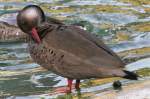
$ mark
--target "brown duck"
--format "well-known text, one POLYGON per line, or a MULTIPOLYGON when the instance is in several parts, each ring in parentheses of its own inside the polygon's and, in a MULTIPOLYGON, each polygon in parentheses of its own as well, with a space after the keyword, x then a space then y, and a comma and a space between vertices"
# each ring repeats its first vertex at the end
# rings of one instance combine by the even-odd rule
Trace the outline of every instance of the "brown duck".
POLYGON ((82 79, 97 78, 113 77, 112 76, 127 78, 125 79, 137 80, 138 75, 134 73, 129 71, 123 70, 123 69, 125 65, 117 55, 110 49, 99 39, 84 30, 72 25, 66 25, 59 21, 55 19, 50 18, 48 19, 46 18, 44 13, 41 8, 35 5, 29 5, 22 9, 17 16, 17 23, 20 29, 24 32, 28 34, 30 38, 28 41, 29 45, 29 49, 31 56, 35 61, 36 62, 45 68, 59 75, 68 79, 68 86, 66 92, 71 92, 72 81, 75 79, 76 80, 75 89, 79 89, 80 80, 82 79))

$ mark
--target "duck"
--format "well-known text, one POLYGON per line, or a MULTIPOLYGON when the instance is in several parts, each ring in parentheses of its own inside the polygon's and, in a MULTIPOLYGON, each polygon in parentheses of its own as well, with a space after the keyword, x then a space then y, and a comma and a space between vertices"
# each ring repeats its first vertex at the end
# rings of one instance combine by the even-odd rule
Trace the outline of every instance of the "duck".
POLYGON ((20 41, 25 41, 27 36, 25 33, 23 33, 20 29, 19 30, 17 26, 16 28, 16 26, 6 22, 0 21, 0 42, 5 42, 20 41))
POLYGON ((31 56, 35 62, 44 68, 54 73, 67 79, 68 84, 64 92, 69 93, 71 93, 73 82, 73 80, 76 80, 75 87, 77 90, 80 89, 80 81, 86 79, 96 78, 119 77, 132 80, 138 80, 138 76, 135 72, 124 70, 126 64, 125 64, 116 53, 111 50, 107 45, 103 43, 103 41, 90 33, 76 26, 64 24, 64 23, 57 19, 51 18, 47 18, 43 10, 39 6, 35 5, 28 5, 19 11, 17 17, 17 24, 20 29, 25 33, 27 34, 29 38, 27 42, 28 42, 28 48, 31 56))

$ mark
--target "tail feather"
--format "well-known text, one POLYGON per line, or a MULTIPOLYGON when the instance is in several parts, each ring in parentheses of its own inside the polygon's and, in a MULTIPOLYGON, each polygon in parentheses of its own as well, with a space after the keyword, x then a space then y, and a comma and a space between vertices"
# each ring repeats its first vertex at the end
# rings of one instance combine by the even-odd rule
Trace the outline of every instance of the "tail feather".
POLYGON ((123 70, 126 75, 122 77, 124 78, 132 80, 138 80, 138 76, 139 77, 136 73, 124 70, 123 70))

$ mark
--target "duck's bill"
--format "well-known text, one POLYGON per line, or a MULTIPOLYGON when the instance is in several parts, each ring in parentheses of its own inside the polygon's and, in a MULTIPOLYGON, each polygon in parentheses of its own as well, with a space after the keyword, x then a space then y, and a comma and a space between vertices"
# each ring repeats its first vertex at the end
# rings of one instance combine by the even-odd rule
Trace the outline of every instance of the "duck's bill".
POLYGON ((32 28, 32 36, 34 40, 38 43, 42 42, 41 41, 41 40, 37 32, 36 28, 32 28))

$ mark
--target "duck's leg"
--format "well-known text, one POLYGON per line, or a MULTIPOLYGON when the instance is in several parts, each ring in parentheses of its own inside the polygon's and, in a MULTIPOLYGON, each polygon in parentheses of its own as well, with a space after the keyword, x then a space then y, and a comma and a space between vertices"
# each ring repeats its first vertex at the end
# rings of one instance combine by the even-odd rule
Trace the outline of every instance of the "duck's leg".
POLYGON ((80 80, 77 79, 76 82, 75 86, 76 90, 80 90, 80 80))
POLYGON ((55 93, 71 93, 72 87, 72 85, 73 79, 67 79, 67 87, 62 87, 55 89, 55 93))
POLYGON ((68 83, 68 84, 67 88, 66 93, 71 93, 72 87, 72 85, 73 79, 67 79, 68 83))

